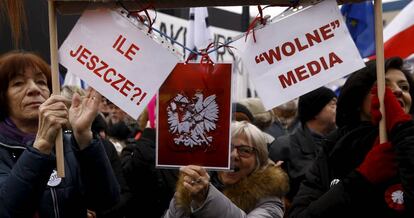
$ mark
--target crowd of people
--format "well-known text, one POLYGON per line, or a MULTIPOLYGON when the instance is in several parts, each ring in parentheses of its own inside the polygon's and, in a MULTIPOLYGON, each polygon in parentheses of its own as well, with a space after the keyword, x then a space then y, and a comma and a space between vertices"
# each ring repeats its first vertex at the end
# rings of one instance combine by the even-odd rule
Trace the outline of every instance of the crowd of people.
POLYGON ((341 89, 339 97, 330 89, 323 87, 316 89, 270 111, 266 111, 260 99, 256 98, 245 99, 232 105, 230 171, 210 171, 201 166, 190 165, 175 169, 156 169, 156 129, 149 118, 153 111, 144 111, 138 120, 134 120, 119 108, 92 88, 85 90, 78 87, 64 86, 60 95, 51 95, 51 71, 47 63, 34 53, 23 51, 12 51, 0 56, 0 217, 89 217, 120 218, 143 217, 147 218, 204 217, 230 218, 245 217, 265 218, 300 217, 414 217, 414 128, 412 100, 414 89, 412 74, 404 66, 403 60, 397 57, 385 61, 385 114, 380 113, 376 77, 376 61, 368 61, 366 66, 350 75, 341 89), (65 178, 57 177, 55 141, 62 130, 65 167, 65 178), (388 141, 380 143, 378 126, 381 119, 385 119, 388 141))

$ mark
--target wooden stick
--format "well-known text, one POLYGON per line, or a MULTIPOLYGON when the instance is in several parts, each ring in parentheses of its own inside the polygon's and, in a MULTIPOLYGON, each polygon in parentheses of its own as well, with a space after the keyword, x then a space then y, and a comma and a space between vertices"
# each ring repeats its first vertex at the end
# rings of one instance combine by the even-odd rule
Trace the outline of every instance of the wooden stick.
MULTIPOLYGON (((57 31, 57 22, 55 4, 54 0, 48 0, 48 4, 49 26, 50 48, 51 61, 52 85, 52 90, 53 94, 58 95, 60 94, 59 71, 58 73, 58 54, 57 31)), ((62 130, 60 130, 57 136, 55 144, 56 157, 57 167, 57 175, 61 178, 65 177, 64 164, 63 140, 62 130)))
POLYGON ((380 143, 383 143, 387 141, 385 114, 384 102, 385 86, 384 52, 383 39, 383 30, 382 7, 382 0, 374 0, 375 8, 375 21, 376 55, 377 81, 378 87, 378 94, 380 105, 380 111, 383 116, 379 124, 379 131, 380 143))

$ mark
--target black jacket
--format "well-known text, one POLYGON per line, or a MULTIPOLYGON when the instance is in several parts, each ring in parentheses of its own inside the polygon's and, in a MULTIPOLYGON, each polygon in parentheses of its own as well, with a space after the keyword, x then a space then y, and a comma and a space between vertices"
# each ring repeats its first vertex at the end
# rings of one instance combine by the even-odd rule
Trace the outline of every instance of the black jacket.
POLYGON ((321 136, 314 135, 305 125, 300 125, 292 134, 279 137, 271 144, 269 151, 270 158, 274 161, 283 160, 284 162, 282 166, 286 171, 288 173, 290 189, 286 197, 291 201, 298 189, 301 182, 305 177, 306 172, 309 170, 321 149, 324 138, 321 136))
POLYGON ((166 169, 159 169, 155 168, 155 129, 145 129, 141 138, 137 141, 127 143, 127 146, 122 150, 121 159, 123 168, 123 172, 128 185, 132 191, 133 195, 131 202, 136 213, 133 217, 157 218, 161 217, 168 208, 170 201, 174 195, 176 182, 178 178, 178 170, 166 169))
POLYGON ((72 135, 64 134, 65 179, 64 177, 57 186, 49 186, 48 183, 51 174, 56 167, 56 162, 54 154, 46 155, 41 153, 30 145, 23 145, 12 141, 4 137, 0 133, 0 217, 28 217, 33 218, 36 213, 40 217, 86 217, 86 209, 89 208, 93 210, 103 210, 112 206, 119 200, 119 187, 114 176, 102 145, 100 139, 94 138, 89 146, 80 152, 77 145, 72 135))
POLYGON ((97 217, 100 218, 122 218, 131 214, 134 210, 133 205, 130 205, 130 201, 132 196, 132 194, 128 186, 124 177, 122 169, 121 160, 115 147, 109 140, 103 138, 102 143, 104 145, 105 151, 110 162, 112 169, 117 180, 120 186, 121 193, 120 200, 116 205, 108 210, 102 211, 96 211, 97 217))
POLYGON ((338 130, 325 144, 323 152, 321 152, 306 177, 293 201, 291 209, 289 212, 289 217, 372 217, 380 218, 407 217, 414 217, 412 210, 413 204, 412 197, 413 191, 414 161, 414 122, 408 122, 398 127, 389 135, 389 139, 396 149, 399 169, 400 174, 395 178, 384 183, 375 185, 370 183, 360 174, 355 170, 363 161, 367 153, 371 148, 378 133, 378 129, 367 122, 363 123, 356 127, 345 127, 338 130), (395 183, 402 183, 405 190, 404 197, 406 209, 405 214, 400 213, 388 207, 385 201, 385 190, 395 183), (402 152, 407 152, 407 154, 402 154, 402 152))

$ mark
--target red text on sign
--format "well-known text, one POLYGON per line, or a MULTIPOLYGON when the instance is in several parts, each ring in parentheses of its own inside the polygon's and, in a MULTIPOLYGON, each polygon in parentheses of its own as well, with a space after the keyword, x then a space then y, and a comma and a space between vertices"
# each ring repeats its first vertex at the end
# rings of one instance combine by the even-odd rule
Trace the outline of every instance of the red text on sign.
POLYGON ((126 51, 125 48, 124 43, 126 42, 126 38, 121 35, 119 35, 117 39, 114 43, 112 47, 119 53, 127 58, 128 60, 132 61, 133 59, 133 57, 132 56, 136 54, 136 52, 140 50, 140 48, 133 43, 132 43, 128 46, 130 47, 126 46, 127 47, 126 51))
POLYGON ((103 80, 107 84, 114 89, 126 97, 129 97, 130 101, 136 102, 138 106, 147 95, 147 93, 142 91, 142 89, 128 79, 121 73, 112 67, 106 62, 100 58, 96 55, 92 54, 92 52, 81 44, 76 50, 71 50, 69 53, 71 57, 75 58, 76 61, 83 65, 92 73, 103 80))
POLYGON ((314 76, 322 71, 322 69, 326 71, 327 70, 333 67, 337 64, 341 64, 343 61, 338 55, 333 52, 330 52, 327 58, 323 57, 323 56, 316 60, 311 61, 292 70, 278 76, 279 81, 281 85, 284 89, 306 79, 311 78, 309 77, 314 76))
POLYGON ((255 62, 258 64, 266 60, 270 65, 274 63, 274 61, 281 61, 285 57, 289 57, 294 55, 299 52, 301 52, 314 46, 322 42, 332 38, 335 36, 333 30, 340 26, 340 22, 337 20, 322 26, 310 32, 304 34, 304 36, 299 38, 299 37, 295 38, 292 40, 285 42, 280 45, 275 46, 275 49, 272 48, 267 51, 255 56, 255 62))

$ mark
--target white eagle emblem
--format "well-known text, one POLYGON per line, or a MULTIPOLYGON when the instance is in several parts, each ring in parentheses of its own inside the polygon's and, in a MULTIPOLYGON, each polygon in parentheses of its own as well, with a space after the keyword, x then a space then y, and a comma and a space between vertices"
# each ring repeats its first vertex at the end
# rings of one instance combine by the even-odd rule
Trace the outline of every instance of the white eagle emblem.
POLYGON ((202 146, 203 144, 209 146, 213 139, 214 138, 206 133, 216 129, 216 124, 218 117, 219 108, 215 100, 217 95, 211 95, 204 99, 203 93, 197 91, 192 99, 182 94, 177 94, 170 102, 167 108, 169 129, 169 132, 175 135, 174 142, 176 145, 183 144, 192 148, 196 146, 202 146))
POLYGON ((404 204, 404 198, 403 196, 404 194, 402 190, 397 190, 393 192, 391 196, 392 197, 392 201, 395 203, 400 204, 404 204))

